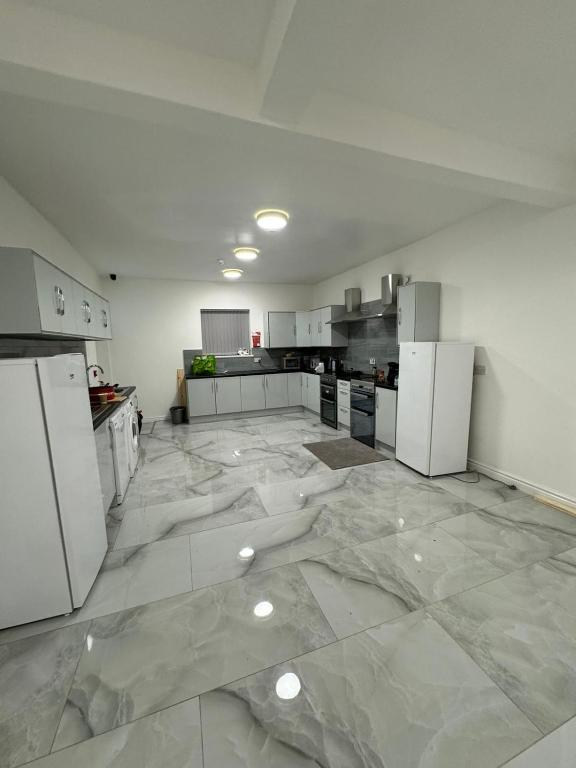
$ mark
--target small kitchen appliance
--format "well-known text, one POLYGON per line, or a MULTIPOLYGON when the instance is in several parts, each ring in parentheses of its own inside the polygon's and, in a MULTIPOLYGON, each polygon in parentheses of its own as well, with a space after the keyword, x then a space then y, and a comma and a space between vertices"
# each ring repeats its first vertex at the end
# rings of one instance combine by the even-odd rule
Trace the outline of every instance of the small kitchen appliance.
POLYGON ((282 359, 282 368, 285 370, 300 370, 301 366, 301 361, 300 357, 292 356, 284 356, 282 359))

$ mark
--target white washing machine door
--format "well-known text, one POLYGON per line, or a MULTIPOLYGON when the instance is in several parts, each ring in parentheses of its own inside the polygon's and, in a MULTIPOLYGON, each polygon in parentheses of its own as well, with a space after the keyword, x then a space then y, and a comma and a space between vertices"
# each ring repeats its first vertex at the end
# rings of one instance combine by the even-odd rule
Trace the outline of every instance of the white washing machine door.
POLYGON ((129 409, 129 418, 127 419, 128 439, 128 452, 130 476, 133 477, 136 471, 139 455, 139 441, 138 420, 137 413, 131 409, 129 409))
POLYGON ((128 436, 127 422, 125 414, 121 412, 111 418, 109 423, 112 436, 112 441, 114 461, 114 467, 116 486, 116 500, 118 504, 122 503, 130 481, 130 468, 127 436, 128 436))

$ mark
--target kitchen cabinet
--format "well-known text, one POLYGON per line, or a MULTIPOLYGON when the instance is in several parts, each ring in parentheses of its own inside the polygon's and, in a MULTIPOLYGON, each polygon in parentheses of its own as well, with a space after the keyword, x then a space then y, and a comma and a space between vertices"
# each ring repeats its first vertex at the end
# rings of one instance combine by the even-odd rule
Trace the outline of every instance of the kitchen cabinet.
POLYGON ((30 249, 1 247, 0 252, 0 328, 4 334, 73 336, 93 339, 112 338, 109 306, 108 302, 41 257, 30 249), (106 317, 106 325, 100 319, 106 317), (97 307, 100 313, 94 313, 97 307))
POLYGON ((302 405, 302 373, 292 373, 287 375, 286 373, 288 385, 288 406, 298 406, 302 405))
POLYGON ((439 341, 440 293, 441 284, 436 282, 415 282, 398 288, 397 305, 397 331, 398 343, 420 341, 439 341))
POLYGON ((375 434, 376 440, 394 448, 396 442, 396 419, 397 391, 380 387, 376 387, 375 394, 376 401, 375 422, 375 434))
POLYGON ((320 377, 314 374, 304 373, 302 376, 302 405, 312 411, 319 414, 320 412, 320 377))
POLYGON ((273 311, 264 313, 263 347, 269 348, 296 347, 296 312, 277 312, 273 311))
POLYGON ((274 374, 265 376, 266 408, 279 408, 288 406, 288 383, 287 379, 291 374, 274 374))
POLYGON ((311 335, 312 327, 311 312, 305 311, 296 312, 296 343, 297 347, 311 347, 311 335))
POLYGON ((338 380, 337 385, 337 398, 338 422, 344 426, 350 428, 350 383, 347 381, 338 380))
POLYGON ((215 378, 207 378, 205 379, 187 379, 187 386, 188 414, 191 417, 216 414, 215 378))
POLYGON ((216 406, 216 414, 236 413, 241 411, 242 407, 241 398, 241 377, 234 377, 226 378, 218 378, 214 379, 215 384, 216 406))
POLYGON ((241 399, 241 411, 254 411, 266 409, 265 383, 265 375, 250 375, 241 377, 240 376, 241 399))
POLYGON ((328 324, 340 315, 344 313, 345 306, 333 305, 310 311, 311 331, 311 346, 320 347, 335 347, 348 345, 347 328, 346 324, 340 324, 335 326, 328 324))

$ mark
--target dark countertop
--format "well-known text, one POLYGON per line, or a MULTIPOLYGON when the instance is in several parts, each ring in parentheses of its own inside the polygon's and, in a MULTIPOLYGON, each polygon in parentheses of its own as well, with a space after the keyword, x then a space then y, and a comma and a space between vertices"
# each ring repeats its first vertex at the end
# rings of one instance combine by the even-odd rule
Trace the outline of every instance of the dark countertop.
MULTIPOLYGON (((125 405, 127 401, 125 400, 118 402, 111 402, 108 404, 101 406, 97 409, 92 411, 93 430, 96 430, 116 412, 120 408, 125 405)), ((128 397, 136 390, 136 386, 118 387, 116 393, 122 396, 128 397)))
POLYGON ((302 371, 298 370, 286 370, 279 368, 259 368, 255 370, 235 371, 218 372, 214 374, 186 374, 186 379, 202 379, 211 378, 232 377, 256 375, 263 375, 285 373, 298 373, 302 371))
MULTIPOLYGON (((191 380, 227 377, 233 377, 270 374, 291 373, 306 373, 319 376, 322 375, 312 370, 286 370, 279 368, 260 368, 256 370, 236 371, 219 372, 215 374, 186 374, 186 379, 191 380)), ((349 381, 353 378, 358 377, 358 373, 343 372, 336 375, 338 380, 349 381)), ((399 387, 376 381, 375 386, 396 391, 399 387)), ((371 378, 365 375, 364 378, 371 378)))

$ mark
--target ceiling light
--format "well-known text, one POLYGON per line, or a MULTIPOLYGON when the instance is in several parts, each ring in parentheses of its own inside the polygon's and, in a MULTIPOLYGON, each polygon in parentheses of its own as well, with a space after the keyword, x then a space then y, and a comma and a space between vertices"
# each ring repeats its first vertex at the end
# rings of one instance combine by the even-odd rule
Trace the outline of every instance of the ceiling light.
POLYGON ((258 258, 260 253, 259 249, 251 247, 237 247, 233 252, 237 259, 247 262, 253 261, 258 258))
POLYGON ((301 689, 301 683, 299 677, 293 673, 285 673, 277 680, 275 688, 277 696, 281 699, 287 700, 295 698, 299 693, 301 689))
POLYGON ((222 269, 222 273, 225 278, 231 280, 237 280, 241 278, 243 274, 243 270, 236 268, 226 268, 222 269))
POLYGON ((258 226, 262 229, 270 232, 279 231, 285 228, 289 219, 289 214, 285 211, 278 209, 263 209, 255 213, 255 219, 258 226))
POLYGON ((248 546, 241 549, 238 554, 239 558, 243 560, 248 560, 252 558, 253 558, 255 553, 253 548, 248 546))
POLYGON ((262 601, 255 605, 253 609, 254 615, 258 618, 265 618, 271 615, 274 609, 273 604, 268 601, 262 601))

